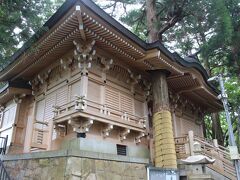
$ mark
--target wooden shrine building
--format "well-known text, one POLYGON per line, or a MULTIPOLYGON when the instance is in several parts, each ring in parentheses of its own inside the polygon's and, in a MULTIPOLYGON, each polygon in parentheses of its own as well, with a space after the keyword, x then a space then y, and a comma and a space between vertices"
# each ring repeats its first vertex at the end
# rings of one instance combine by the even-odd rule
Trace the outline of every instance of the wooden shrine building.
MULTIPOLYGON (((193 131, 196 136, 192 137, 203 141, 203 115, 221 110, 223 106, 217 97, 218 93, 212 85, 207 82, 208 76, 201 63, 190 57, 182 58, 175 53, 171 53, 159 42, 149 44, 140 39, 107 14, 90 0, 68 0, 60 8, 26 44, 12 56, 10 63, 0 72, 0 81, 7 83, 0 92, 1 116, 0 136, 5 138, 8 134, 7 154, 3 160, 11 175, 11 161, 17 161, 25 155, 35 157, 39 154, 55 152, 62 152, 66 150, 77 152, 89 152, 97 154, 89 159, 103 156, 104 161, 114 161, 120 157, 126 156, 129 163, 144 164, 143 167, 150 164, 156 167, 178 169, 179 159, 191 155, 192 150, 186 150, 186 145, 189 141, 188 131, 193 131), (145 159, 144 163, 136 160, 137 159, 145 159)), ((130 176, 134 179, 147 179, 146 170, 141 170, 142 177, 130 176)), ((73 173, 67 177, 79 176, 73 173)), ((57 158, 55 153, 53 157, 48 156, 48 158, 57 158)), ((122 176, 126 177, 123 171, 122 176)))

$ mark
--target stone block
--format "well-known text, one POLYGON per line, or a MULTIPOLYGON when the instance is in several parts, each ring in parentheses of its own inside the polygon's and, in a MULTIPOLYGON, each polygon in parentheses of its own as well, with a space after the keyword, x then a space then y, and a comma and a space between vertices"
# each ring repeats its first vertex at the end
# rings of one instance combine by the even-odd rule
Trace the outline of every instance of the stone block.
POLYGON ((39 161, 39 165, 40 167, 44 167, 49 166, 49 159, 40 159, 39 161))
POLYGON ((82 163, 82 159, 77 157, 69 157, 67 160, 66 171, 66 175, 72 175, 73 171, 74 173, 77 172, 81 173, 82 163))
POLYGON ((95 160, 93 159, 86 158, 82 158, 81 171, 82 177, 86 177, 87 175, 91 173, 95 173, 95 160))
POLYGON ((96 176, 97 180, 106 180, 106 176, 104 171, 96 171, 96 176))
POLYGON ((105 177, 106 179, 104 180, 121 180, 121 175, 116 174, 111 172, 105 172, 105 177))
POLYGON ((86 180, 97 180, 96 175, 95 173, 91 173, 85 178, 82 179, 86 180))
POLYGON ((124 165, 125 167, 124 163, 120 162, 112 161, 108 161, 110 162, 109 166, 110 164, 111 172, 112 172, 116 174, 122 174, 124 171, 124 167, 125 169, 124 165))
POLYGON ((105 169, 104 164, 104 160, 95 160, 95 166, 96 170, 104 171, 103 170, 105 169))

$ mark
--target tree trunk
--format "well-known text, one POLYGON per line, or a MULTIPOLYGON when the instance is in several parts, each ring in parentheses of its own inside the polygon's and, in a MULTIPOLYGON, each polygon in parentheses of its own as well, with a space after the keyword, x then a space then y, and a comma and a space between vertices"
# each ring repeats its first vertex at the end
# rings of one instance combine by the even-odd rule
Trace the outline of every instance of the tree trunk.
POLYGON ((148 37, 148 42, 150 43, 154 42, 158 40, 158 33, 157 24, 156 7, 156 0, 146 0, 146 13, 147 21, 148 37))
POLYGON ((212 137, 213 139, 217 139, 218 140, 218 144, 224 146, 224 137, 223 132, 221 126, 219 115, 218 113, 212 113, 212 137))
POLYGON ((168 87, 166 79, 166 72, 164 72, 161 70, 156 70, 158 71, 153 71, 152 74, 153 87, 153 100, 154 98, 153 105, 153 113, 158 112, 162 110, 169 110, 169 102, 168 87))
MULTIPOLYGON (((219 115, 218 113, 213 113, 212 115, 211 113, 212 121, 212 138, 214 139, 218 139, 219 146, 220 145, 224 145, 224 136, 221 125, 219 115)), ((210 70, 210 66, 209 59, 208 57, 203 57, 203 64, 206 71, 209 76, 212 76, 212 74, 210 70)), ((205 36, 205 32, 200 32, 201 41, 205 44, 207 43, 206 37, 205 36)), ((206 129, 203 129, 203 130, 204 137, 208 137, 206 135, 206 129)), ((205 123, 206 122, 203 122, 204 126, 203 128, 206 128, 205 123)), ((202 26, 201 23, 202 22, 199 22, 199 26, 202 26)), ((200 27, 199 27, 199 29, 204 29, 200 27)))
POLYGON ((165 168, 177 168, 176 155, 175 145, 173 132, 171 114, 169 110, 169 100, 167 80, 166 81, 167 72, 163 70, 156 70, 151 72, 152 74, 152 79, 153 101, 153 130, 155 158, 155 165, 156 167, 165 168))

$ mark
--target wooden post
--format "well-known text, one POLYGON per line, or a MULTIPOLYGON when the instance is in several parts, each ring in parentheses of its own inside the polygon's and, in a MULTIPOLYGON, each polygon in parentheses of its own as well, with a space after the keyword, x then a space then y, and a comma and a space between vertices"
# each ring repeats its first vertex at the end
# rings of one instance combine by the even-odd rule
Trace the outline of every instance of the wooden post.
POLYGON ((17 124, 19 116, 19 113, 21 100, 18 101, 20 102, 15 102, 16 104, 16 110, 13 124, 12 131, 12 136, 10 140, 9 138, 11 145, 13 143, 14 145, 16 137, 14 136, 16 136, 17 124))
POLYGON ((80 92, 80 96, 84 96, 84 98, 87 98, 88 84, 88 71, 85 67, 84 70, 83 69, 82 74, 80 82, 80 89, 81 87, 80 92))
POLYGON ((26 153, 30 152, 31 148, 32 141, 34 128, 34 123, 36 115, 36 101, 34 101, 32 105, 29 108, 28 112, 28 116, 26 131, 24 145, 24 153, 26 153))
POLYGON ((193 131, 189 131, 188 133, 189 143, 190 155, 193 156, 194 154, 194 136, 193 131))
POLYGON ((153 135, 155 143, 154 147, 155 157, 155 165, 156 167, 167 168, 177 168, 176 155, 175 145, 173 131, 169 102, 168 87, 166 79, 167 75, 167 72, 163 70, 155 70, 157 71, 152 71, 152 75, 153 85, 152 83, 153 91, 153 114, 154 112, 153 119, 153 135))
POLYGON ((50 121, 49 119, 48 126, 48 139, 47 146, 47 150, 51 150, 52 142, 53 128, 53 119, 51 119, 50 121))

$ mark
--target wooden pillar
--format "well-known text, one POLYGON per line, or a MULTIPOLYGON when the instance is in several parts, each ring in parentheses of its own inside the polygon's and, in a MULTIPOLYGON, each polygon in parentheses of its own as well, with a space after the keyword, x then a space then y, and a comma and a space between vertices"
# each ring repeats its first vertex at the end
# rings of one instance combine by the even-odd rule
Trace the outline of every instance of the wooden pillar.
POLYGON ((32 101, 32 103, 29 107, 27 119, 27 124, 25 136, 24 147, 24 151, 22 152, 26 153, 30 152, 31 148, 32 141, 34 128, 34 124, 36 115, 36 102, 35 99, 33 103, 32 101))
POLYGON ((190 155, 193 156, 194 154, 194 135, 193 131, 189 131, 188 133, 189 145, 190 155))
POLYGON ((167 73, 166 71, 162 70, 155 70, 157 71, 152 71, 152 77, 153 83, 152 81, 153 91, 153 114, 154 112, 153 119, 153 135, 155 143, 154 142, 155 161, 155 165, 156 167, 165 168, 177 168, 176 155, 174 138, 173 131, 171 116, 169 102, 168 87, 166 79, 167 73))
POLYGON ((81 73, 82 73, 81 79, 80 82, 80 96, 84 96, 84 98, 87 98, 88 84, 88 72, 87 68, 84 68, 81 73))

